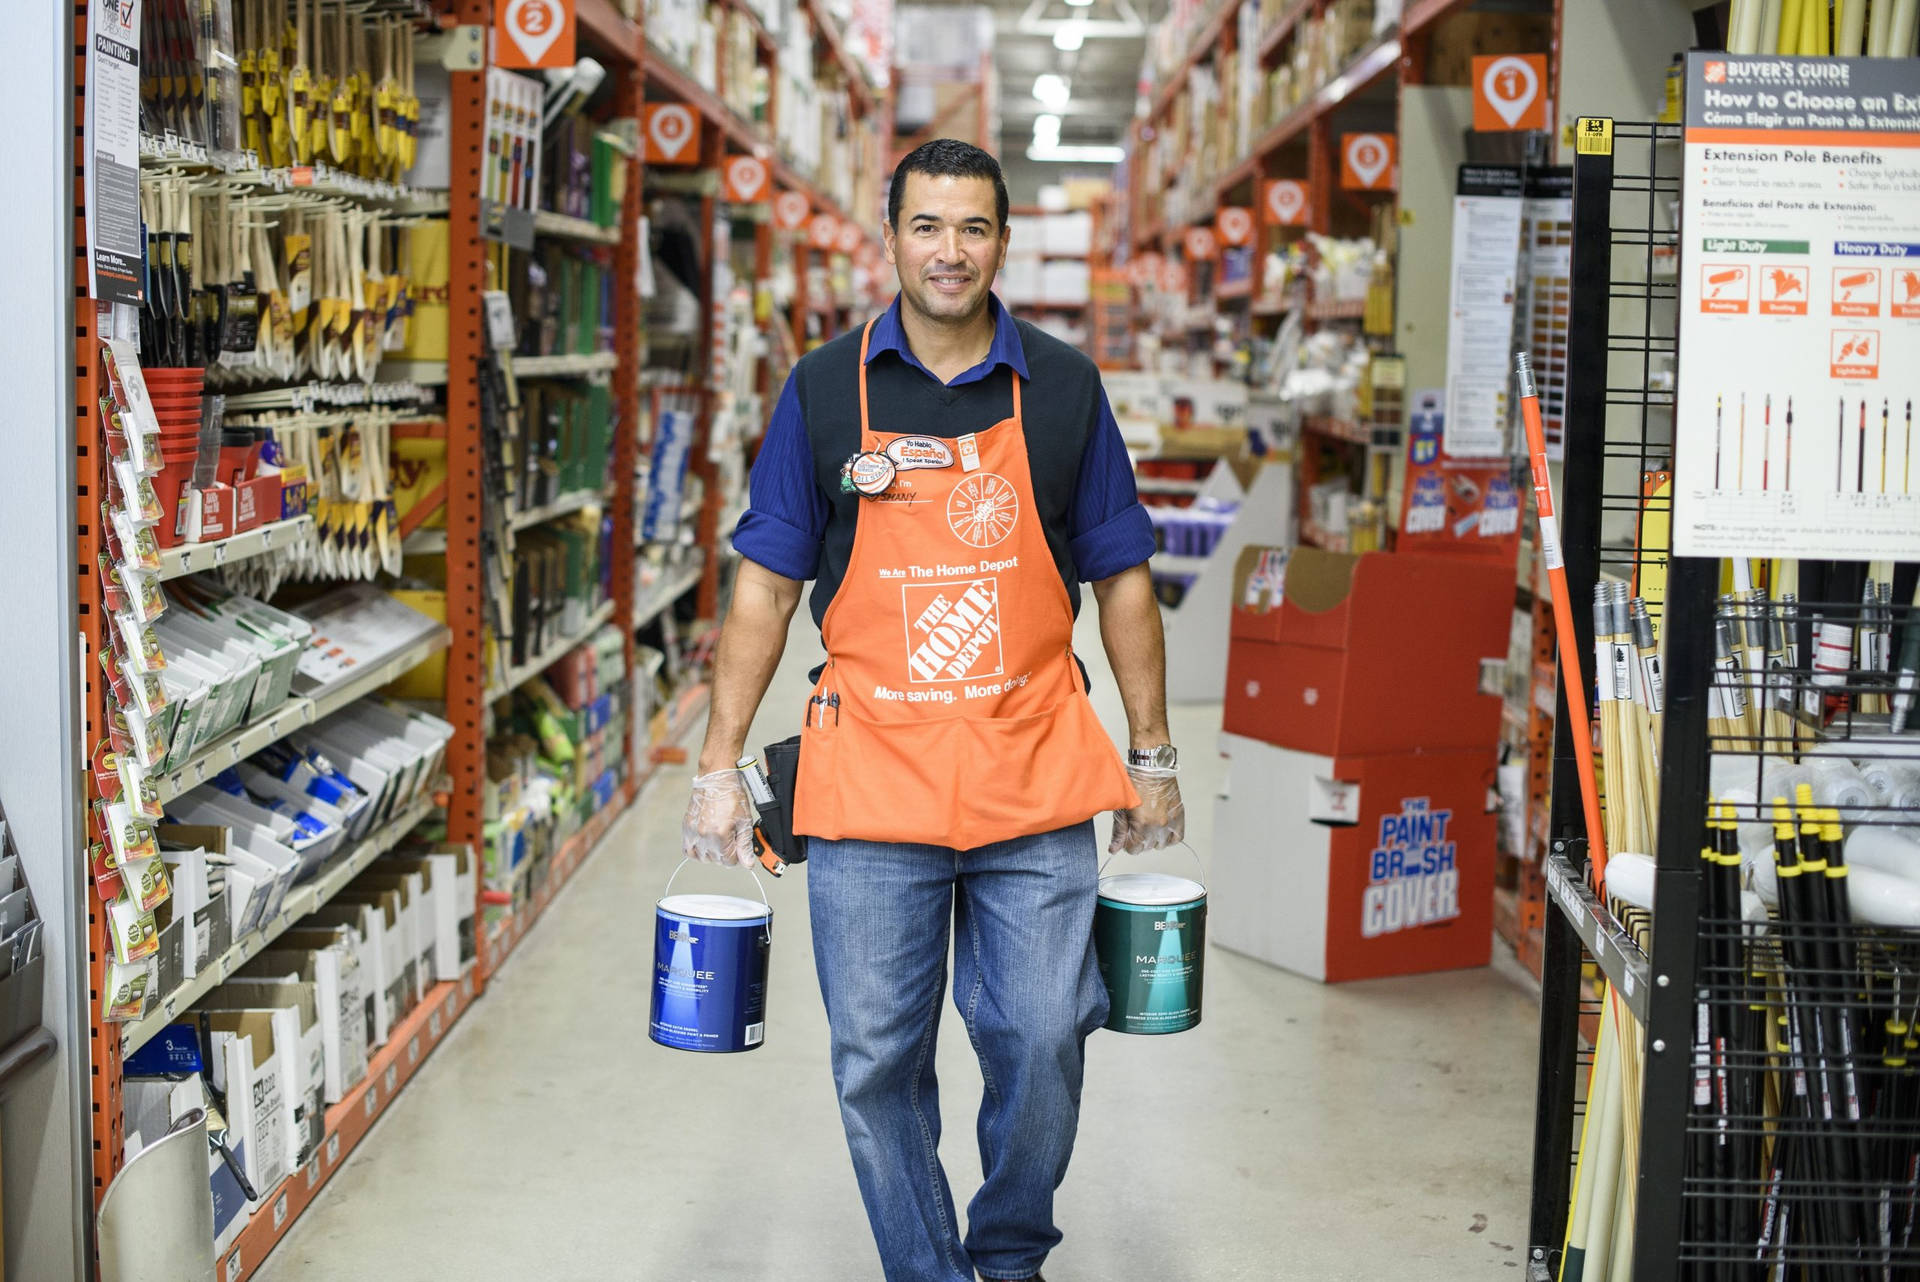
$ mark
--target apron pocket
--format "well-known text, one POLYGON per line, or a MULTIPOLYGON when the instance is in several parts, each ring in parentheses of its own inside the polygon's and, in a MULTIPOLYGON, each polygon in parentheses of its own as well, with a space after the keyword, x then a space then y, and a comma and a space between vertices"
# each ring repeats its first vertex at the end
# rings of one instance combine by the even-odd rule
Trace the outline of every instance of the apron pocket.
POLYGON ((1130 804, 1130 792, 1115 751, 1083 696, 1075 694, 1045 712, 1021 718, 951 717, 860 723, 847 716, 839 726, 807 730, 801 757, 800 830, 814 836, 928 844, 963 850, 1071 826, 1106 810, 1130 804))

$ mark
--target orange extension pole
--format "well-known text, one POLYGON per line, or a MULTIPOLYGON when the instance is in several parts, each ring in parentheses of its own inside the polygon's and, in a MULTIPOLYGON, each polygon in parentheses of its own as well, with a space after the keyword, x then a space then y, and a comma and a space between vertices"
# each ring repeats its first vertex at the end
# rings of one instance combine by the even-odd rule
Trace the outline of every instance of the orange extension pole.
POLYGON ((1582 671, 1549 474, 1538 396, 1529 353, 1515 352, 1515 362, 1522 415, 1526 431, 1535 497, 1541 550, 1547 569, 1562 673, 1570 716, 1590 852, 1597 889, 1604 887, 1606 854, 1588 712, 1588 695, 1582 671))

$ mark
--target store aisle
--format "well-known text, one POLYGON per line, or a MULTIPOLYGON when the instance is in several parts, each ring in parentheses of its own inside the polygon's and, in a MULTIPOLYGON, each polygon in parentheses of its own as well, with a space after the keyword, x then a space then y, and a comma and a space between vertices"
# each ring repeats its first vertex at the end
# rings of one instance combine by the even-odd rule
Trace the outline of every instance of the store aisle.
MULTIPOLYGON (((880 1277, 843 1141, 827 1064, 825 1023, 811 964, 802 869, 770 889, 777 914, 768 1044, 751 1055, 700 1058, 655 1047, 646 1037, 652 905, 676 861, 686 768, 663 772, 511 959, 503 973, 284 1241, 260 1276, 268 1282, 360 1282, 373 1277, 672 1282, 839 1282, 880 1277)), ((1189 1035, 1147 1040, 1099 1032, 1091 1042, 1081 1141, 1058 1207, 1066 1240, 1046 1269, 1051 1282, 1164 1282, 1480 1278, 1521 1264, 1526 1227, 1536 999, 1495 969, 1325 988, 1216 948, 1209 957, 1206 1024, 1189 1035)), ((980 1178, 972 1127, 981 1079, 950 1003, 940 1037, 946 1163, 962 1208, 980 1178)), ((1173 733, 1185 756, 1190 838, 1205 858, 1219 769, 1218 707, 1175 709, 1173 733)), ((798 716, 818 642, 802 610, 753 742, 772 741, 798 716)), ((1104 721, 1124 726, 1089 609, 1079 633, 1104 721)), ((699 868, 682 883, 743 893, 744 878, 699 868)))

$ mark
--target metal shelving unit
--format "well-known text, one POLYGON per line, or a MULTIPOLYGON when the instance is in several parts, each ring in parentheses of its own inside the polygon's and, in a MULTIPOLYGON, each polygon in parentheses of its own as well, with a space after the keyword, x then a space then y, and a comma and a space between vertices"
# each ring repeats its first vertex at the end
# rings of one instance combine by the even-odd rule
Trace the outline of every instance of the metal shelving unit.
POLYGON ((200 966, 196 975, 162 999, 159 1008, 142 1020, 120 1026, 121 1054, 131 1055, 192 1005, 258 955, 303 916, 327 904, 376 859, 399 844, 409 832, 438 808, 431 798, 422 799, 347 852, 333 859, 312 882, 297 887, 287 895, 280 913, 231 945, 219 957, 200 966))
POLYGON ((307 726, 368 696, 414 668, 450 643, 445 629, 412 644, 390 658, 364 668, 335 686, 310 697, 292 697, 264 718, 236 730, 196 752, 193 758, 176 770, 155 778, 157 796, 164 804, 252 754, 307 726))

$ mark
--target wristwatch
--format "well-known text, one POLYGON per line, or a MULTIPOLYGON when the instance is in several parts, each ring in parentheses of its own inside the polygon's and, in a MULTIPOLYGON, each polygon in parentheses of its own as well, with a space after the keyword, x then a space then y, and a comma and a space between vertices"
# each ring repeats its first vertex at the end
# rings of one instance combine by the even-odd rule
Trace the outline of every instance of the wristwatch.
POLYGON ((1148 749, 1128 749, 1125 760, 1129 766, 1138 768, 1177 769, 1178 752, 1172 745, 1164 744, 1148 749))

